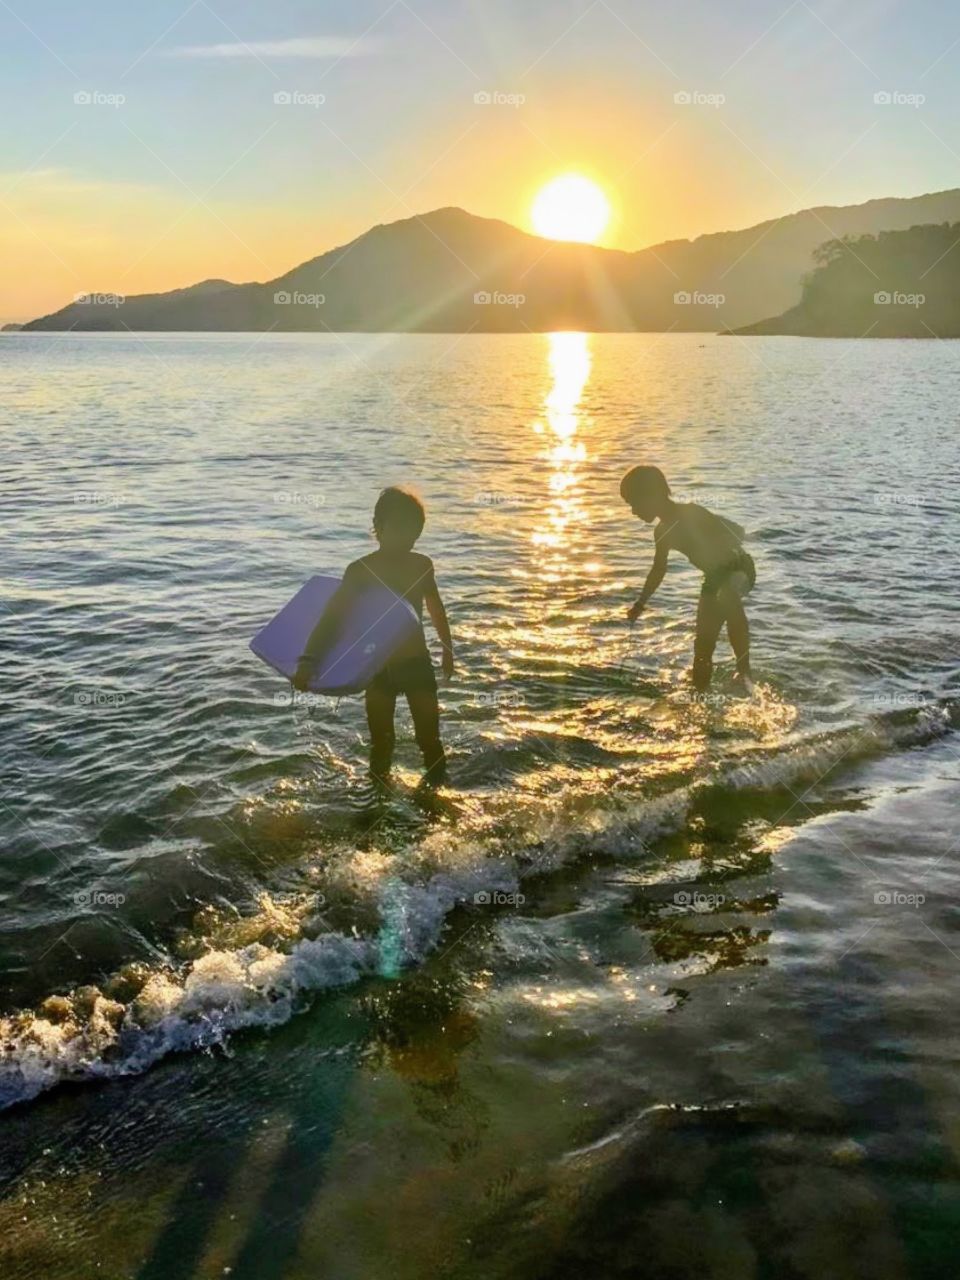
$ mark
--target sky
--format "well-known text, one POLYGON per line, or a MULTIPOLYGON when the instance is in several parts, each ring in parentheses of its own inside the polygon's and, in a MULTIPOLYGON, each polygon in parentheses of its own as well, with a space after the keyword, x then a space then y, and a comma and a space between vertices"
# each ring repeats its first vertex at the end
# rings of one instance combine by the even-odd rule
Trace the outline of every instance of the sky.
POLYGON ((0 0, 0 322, 21 321, 57 309, 80 292, 143 293, 181 287, 206 278, 263 281, 383 223, 451 204, 531 230, 530 209, 538 189, 560 172, 583 172, 605 189, 615 211, 601 244, 627 249, 749 225, 812 205, 846 203, 960 187, 960 6, 941 0, 414 0, 140 0, 88 0, 0 0))

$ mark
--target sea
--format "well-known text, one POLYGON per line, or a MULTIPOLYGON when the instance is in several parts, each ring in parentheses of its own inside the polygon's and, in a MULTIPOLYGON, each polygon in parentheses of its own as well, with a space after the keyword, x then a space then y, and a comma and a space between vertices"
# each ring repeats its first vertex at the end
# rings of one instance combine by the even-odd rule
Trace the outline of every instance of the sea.
POLYGON ((555 1280, 584 1276, 716 1280, 908 1280, 955 1275, 960 1209, 960 484, 960 343, 570 332, 520 335, 4 334, 0 340, 0 733, 0 1272, 6 1279, 555 1280), (428 509, 420 550, 431 556, 453 628, 458 670, 440 692, 450 784, 424 789, 408 711, 400 709, 394 786, 369 786, 362 699, 297 694, 249 651, 249 640, 312 573, 335 573, 372 548, 372 505, 387 484, 414 486, 428 509), (749 601, 755 689, 742 697, 724 636, 711 689, 698 694, 688 679, 700 575, 680 560, 633 628, 625 620, 652 559, 652 533, 618 498, 619 478, 637 462, 661 466, 678 500, 699 502, 745 526, 758 577, 749 601))

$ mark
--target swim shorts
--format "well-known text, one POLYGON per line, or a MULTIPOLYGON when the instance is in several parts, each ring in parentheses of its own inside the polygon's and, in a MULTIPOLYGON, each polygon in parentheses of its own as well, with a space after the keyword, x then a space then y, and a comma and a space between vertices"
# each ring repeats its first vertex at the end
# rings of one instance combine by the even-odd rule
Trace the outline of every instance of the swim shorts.
POLYGON ((742 597, 752 590, 756 581, 756 571, 754 561, 748 553, 742 551, 725 564, 704 575, 702 594, 715 596, 721 587, 728 584, 742 597))
POLYGON ((369 687, 393 696, 424 692, 437 692, 436 674, 429 654, 425 653, 413 657, 388 662, 373 679, 369 687))

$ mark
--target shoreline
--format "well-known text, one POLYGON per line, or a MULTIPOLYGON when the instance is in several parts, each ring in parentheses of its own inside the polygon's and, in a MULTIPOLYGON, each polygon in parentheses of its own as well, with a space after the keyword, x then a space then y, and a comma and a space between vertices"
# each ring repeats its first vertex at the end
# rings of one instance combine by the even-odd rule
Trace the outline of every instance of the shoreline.
MULTIPOLYGON (((106 1265, 116 1277, 213 1276, 229 1266, 240 1280, 271 1275, 393 1275, 402 1280, 438 1273, 459 1280, 528 1275, 533 1258, 551 1278, 599 1257, 610 1276, 633 1275, 630 1245, 663 1267, 684 1256, 682 1275, 723 1275, 732 1248, 750 1248, 774 1266, 783 1248, 816 1257, 818 1239, 855 1241, 876 1232, 875 1276, 900 1277, 898 1251, 946 1265, 938 1238, 906 1237, 871 1214, 857 1222, 842 1208, 861 1185, 897 1201, 898 1160, 881 1135, 889 1125, 943 1148, 934 1082, 897 1085, 898 1107, 885 1112, 886 1091, 902 1074, 898 1061, 868 1052, 901 1027, 906 992, 888 992, 884 1017, 868 1002, 894 930, 918 925, 916 912, 881 918, 871 942, 844 949, 864 929, 849 920, 824 954, 817 913, 836 914, 838 902, 824 899, 818 864, 850 847, 879 868, 896 860, 900 829, 915 828, 917 804, 927 813, 929 842, 960 796, 952 739, 857 768, 842 790, 862 798, 804 820, 772 854, 771 862, 730 883, 740 904, 727 930, 749 902, 769 902, 748 927, 758 935, 737 963, 703 967, 675 951, 640 962, 638 992, 654 981, 663 994, 623 1005, 618 1027, 609 1021, 612 971, 583 959, 549 960, 541 982, 491 961, 487 943, 474 937, 414 972, 328 996, 276 1033, 247 1035, 225 1056, 178 1057, 136 1079, 59 1092, 5 1116, 4 1175, 12 1180, 0 1221, 12 1246, 10 1280, 42 1272, 50 1280, 89 1280, 106 1265), (747 1174, 782 1223, 780 1235, 755 1234, 732 1189, 747 1174), (807 1212, 796 1218, 776 1181, 787 1152, 807 1212), (675 1256, 667 1224, 701 1220, 700 1246, 675 1256), (835 1188, 826 1200, 815 1191, 825 1177, 835 1188), (670 996, 670 969, 687 994, 670 996), (209 1134, 202 1154, 195 1147, 198 1126, 209 1134), (722 1206, 702 1220, 702 1198, 722 1206), (708 1059, 697 1046, 717 1045, 708 1059)), ((608 914, 594 870, 572 870, 568 888, 608 914)), ((852 854, 834 867, 850 885, 871 885, 869 870, 852 854)), ((922 1030, 944 1046, 960 1033, 955 1019, 922 1030)), ((625 964, 628 937, 607 943, 625 964)), ((937 967, 951 959, 940 947, 928 954, 937 967)))

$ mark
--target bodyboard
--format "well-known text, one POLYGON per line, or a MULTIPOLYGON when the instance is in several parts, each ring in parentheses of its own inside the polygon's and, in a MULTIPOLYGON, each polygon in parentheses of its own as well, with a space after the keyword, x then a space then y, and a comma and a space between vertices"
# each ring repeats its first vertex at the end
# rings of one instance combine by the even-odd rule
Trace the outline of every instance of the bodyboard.
MULTIPOLYGON (((414 609, 408 602, 385 587, 373 587, 358 595, 351 604, 339 634, 327 653, 317 662, 310 691, 340 695, 364 690, 401 644, 414 637, 421 624, 414 609)), ((309 579, 290 601, 262 628, 249 644, 253 652, 282 675, 291 680, 309 638, 341 580, 332 576, 318 575, 309 579)))

